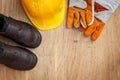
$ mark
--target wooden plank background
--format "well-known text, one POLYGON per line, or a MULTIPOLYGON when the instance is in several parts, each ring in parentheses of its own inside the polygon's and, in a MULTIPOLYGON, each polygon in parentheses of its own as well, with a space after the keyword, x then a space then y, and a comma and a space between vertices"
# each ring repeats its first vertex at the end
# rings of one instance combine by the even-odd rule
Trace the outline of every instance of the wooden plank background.
MULTIPOLYGON (((34 49, 29 49, 32 50, 38 56, 39 60, 37 65, 33 70, 29 71, 19 71, 11 69, 3 65, 0 65, 0 80, 120 80, 120 6, 115 13, 108 22, 105 27, 100 37, 97 41, 94 42, 89 39, 91 38, 84 37, 83 33, 77 30, 73 29, 66 29, 65 25, 64 24, 60 27, 56 29, 48 31, 40 31, 42 35, 43 39, 42 43, 38 48, 34 49)), ((0 0, 0 12, 8 16, 10 16, 16 19, 24 21, 30 23, 25 14, 21 6, 20 1, 21 0, 0 0)), ((0 37, 0 41, 13 45, 19 45, 13 42, 13 41, 3 37, 0 37)))

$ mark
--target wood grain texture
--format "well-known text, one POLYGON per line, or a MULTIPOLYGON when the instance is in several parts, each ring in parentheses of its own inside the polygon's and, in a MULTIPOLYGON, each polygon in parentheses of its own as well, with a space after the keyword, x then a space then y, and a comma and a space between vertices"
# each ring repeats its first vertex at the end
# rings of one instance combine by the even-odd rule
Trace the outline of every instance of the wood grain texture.
MULTIPOLYGON (((0 80, 120 80, 120 14, 120 6, 115 13, 108 22, 105 27, 100 37, 97 41, 93 42, 89 38, 85 37, 83 33, 77 30, 73 29, 66 29, 65 25, 64 24, 60 27, 56 29, 48 31, 40 31, 43 37, 42 44, 37 48, 31 50, 38 56, 39 60, 37 65, 33 70, 29 71, 22 71, 24 72, 14 70, 6 67, 7 66, 1 65, 0 66, 0 80)), ((8 16, 10 16, 16 19, 24 21, 30 23, 25 14, 21 6, 20 1, 21 0, 0 0, 0 12, 8 16)), ((13 41, 3 37, 0 37, 0 41, 13 45, 19 45, 13 42, 13 41)))

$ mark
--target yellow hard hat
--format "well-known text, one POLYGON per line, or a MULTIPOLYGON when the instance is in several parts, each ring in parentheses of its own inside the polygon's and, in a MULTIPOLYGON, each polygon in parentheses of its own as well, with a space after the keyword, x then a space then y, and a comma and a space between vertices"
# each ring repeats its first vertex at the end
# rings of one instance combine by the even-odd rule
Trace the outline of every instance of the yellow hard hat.
POLYGON ((23 7, 27 15, 31 21, 38 29, 43 30, 47 30, 56 28, 60 26, 64 20, 66 7, 66 0, 21 0, 22 4, 23 7))

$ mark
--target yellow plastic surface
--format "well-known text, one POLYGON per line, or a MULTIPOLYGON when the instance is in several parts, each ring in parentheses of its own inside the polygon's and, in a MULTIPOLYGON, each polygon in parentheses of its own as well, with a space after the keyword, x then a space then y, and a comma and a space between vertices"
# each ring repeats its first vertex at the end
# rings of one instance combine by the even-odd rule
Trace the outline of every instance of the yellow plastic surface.
POLYGON ((38 29, 43 30, 48 30, 56 28, 60 26, 64 20, 65 16, 66 4, 66 0, 21 0, 23 7, 27 15, 31 21, 38 29))

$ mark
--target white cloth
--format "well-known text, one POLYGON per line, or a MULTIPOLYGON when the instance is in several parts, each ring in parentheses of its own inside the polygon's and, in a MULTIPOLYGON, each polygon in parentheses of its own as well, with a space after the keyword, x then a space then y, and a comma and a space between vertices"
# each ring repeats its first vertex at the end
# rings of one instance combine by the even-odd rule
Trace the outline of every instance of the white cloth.
POLYGON ((102 21, 102 22, 106 23, 108 21, 112 14, 113 14, 120 4, 120 0, 95 0, 95 2, 99 3, 99 4, 108 9, 108 10, 96 13, 95 12, 95 17, 96 17, 102 21))
POLYGON ((75 6, 80 8, 84 8, 83 9, 87 7, 87 3, 83 0, 69 0, 69 5, 70 7, 75 6))

